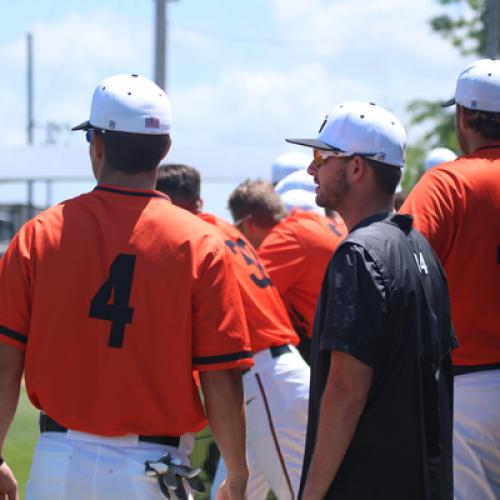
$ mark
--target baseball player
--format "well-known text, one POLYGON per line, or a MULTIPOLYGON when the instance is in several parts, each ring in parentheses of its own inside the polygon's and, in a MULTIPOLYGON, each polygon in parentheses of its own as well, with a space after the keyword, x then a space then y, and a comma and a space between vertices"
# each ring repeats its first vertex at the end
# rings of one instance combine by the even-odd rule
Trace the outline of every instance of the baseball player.
MULTIPOLYGON (((252 245, 235 227, 218 217, 202 212, 202 202, 200 196, 200 176, 197 170, 189 166, 175 164, 160 167, 156 189, 169 195, 174 203, 190 211, 215 228, 229 250, 242 296, 255 364, 243 377, 247 417, 248 455, 250 472, 247 495, 252 500, 265 499, 270 488, 280 500, 295 499, 298 492, 307 424, 307 413, 309 382, 309 368, 294 346, 299 340, 291 324, 278 292, 260 262, 252 245)), ((214 486, 220 484, 226 473, 223 460, 218 465, 214 486)))
POLYGON ((455 377, 454 424, 454 457, 455 495, 457 499, 491 500, 500 498, 500 317, 499 313, 500 283, 500 61, 479 60, 466 67, 458 77, 454 99, 446 104, 456 104, 455 114, 456 134, 464 155, 454 161, 436 166, 427 172, 413 189, 401 210, 414 216, 416 226, 430 242, 445 268, 449 282, 452 317, 460 346, 454 353, 453 360, 455 377))
POLYGON ((248 180, 241 184, 234 190, 229 199, 229 207, 236 225, 258 250, 258 254, 285 304, 292 322, 301 339, 300 350, 305 360, 309 363, 309 352, 314 314, 323 276, 328 263, 336 247, 346 234, 345 225, 340 217, 334 215, 335 220, 319 214, 295 209, 288 214, 280 197, 267 182, 258 180, 254 181, 248 180))
POLYGON ((428 242, 412 226, 412 217, 394 214, 394 196, 404 162, 405 132, 398 119, 383 108, 368 103, 346 102, 332 108, 316 139, 287 139, 314 149, 314 159, 308 170, 317 184, 317 204, 340 212, 350 232, 336 250, 325 276, 316 315, 312 349, 310 406, 301 495, 304 499, 440 500, 452 498, 452 381, 450 352, 454 344, 445 275, 428 242))
MULTIPOLYGON (((118 75, 103 80, 94 91, 89 120, 72 129, 85 131, 97 185, 94 190, 50 208, 24 225, 12 241, 0 264, 0 452, 16 407, 23 370, 29 400, 41 411, 40 436, 34 454, 27 495, 29 499, 108 500, 158 499, 163 497, 192 498, 190 486, 199 487, 194 471, 187 466, 195 432, 206 426, 205 412, 192 373, 199 370, 209 424, 228 467, 227 481, 220 491, 223 498, 243 498, 248 472, 245 457, 245 422, 240 370, 253 366, 240 294, 228 252, 215 230, 187 212, 172 205, 167 196, 154 190, 158 164, 170 148, 171 111, 168 96, 150 80, 136 75, 118 75)), ((0 494, 15 498, 16 485, 6 461, 0 467, 0 494)))

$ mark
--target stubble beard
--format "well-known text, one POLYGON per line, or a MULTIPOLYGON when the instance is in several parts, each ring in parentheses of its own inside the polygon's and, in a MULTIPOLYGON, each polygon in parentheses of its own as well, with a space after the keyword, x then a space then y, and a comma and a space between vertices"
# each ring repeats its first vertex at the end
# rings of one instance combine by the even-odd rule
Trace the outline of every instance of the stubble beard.
POLYGON ((320 185, 319 190, 316 194, 316 204, 321 207, 330 209, 336 211, 341 211, 342 204, 348 195, 350 189, 347 180, 347 175, 345 169, 341 169, 336 179, 331 179, 329 183, 320 185))

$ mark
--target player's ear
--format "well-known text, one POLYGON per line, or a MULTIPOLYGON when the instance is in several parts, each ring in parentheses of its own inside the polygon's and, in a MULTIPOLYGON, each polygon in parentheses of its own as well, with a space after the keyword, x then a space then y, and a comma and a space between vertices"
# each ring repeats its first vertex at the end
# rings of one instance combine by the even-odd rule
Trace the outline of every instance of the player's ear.
POLYGON ((203 209, 204 203, 202 198, 199 198, 196 202, 196 207, 197 211, 201 212, 203 209))
POLYGON ((366 172, 367 166, 363 158, 359 155, 355 155, 347 161, 347 175, 349 182, 353 183, 357 182, 364 177, 366 172))

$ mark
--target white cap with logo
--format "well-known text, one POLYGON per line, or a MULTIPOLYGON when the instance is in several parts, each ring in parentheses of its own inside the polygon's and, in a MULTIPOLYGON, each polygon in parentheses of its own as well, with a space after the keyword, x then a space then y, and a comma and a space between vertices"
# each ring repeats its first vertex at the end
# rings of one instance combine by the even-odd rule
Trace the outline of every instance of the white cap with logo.
POLYGON ((468 109, 491 112, 500 112, 500 60, 483 59, 474 62, 465 68, 460 74, 457 80, 455 93, 455 97, 443 103, 443 106, 450 106, 454 104, 458 104, 468 109))
POLYGON ((271 168, 271 175, 272 183, 274 184, 278 182, 287 175, 293 172, 306 169, 312 161, 309 157, 302 153, 298 152, 290 152, 278 156, 274 161, 271 168))
POLYGON ((453 151, 447 148, 442 147, 438 147, 431 150, 426 154, 424 166, 426 170, 428 170, 437 165, 443 163, 455 160, 457 156, 453 151))
POLYGON ((404 164, 406 141, 406 134, 400 121, 390 112, 372 103, 356 102, 347 102, 336 105, 327 116, 320 129, 318 137, 314 139, 285 139, 288 142, 322 150, 338 152, 340 156, 346 156, 345 153, 355 154, 393 166, 402 168, 404 164))
POLYGON ((72 128, 72 130, 79 130, 98 129, 148 135, 166 135, 170 133, 172 120, 171 106, 168 96, 162 89, 149 79, 138 75, 116 75, 103 80, 96 88, 94 92, 91 106, 90 119, 72 128))

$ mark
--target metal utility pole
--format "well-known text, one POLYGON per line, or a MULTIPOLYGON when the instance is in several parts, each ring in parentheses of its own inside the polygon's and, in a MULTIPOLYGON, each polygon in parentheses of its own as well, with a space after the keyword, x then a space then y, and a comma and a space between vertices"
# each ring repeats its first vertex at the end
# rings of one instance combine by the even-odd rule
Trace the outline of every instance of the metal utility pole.
POLYGON ((493 59, 500 57, 500 0, 486 0, 485 8, 486 8, 485 24, 486 32, 486 56, 493 59))
POLYGON ((154 75, 155 82, 166 91, 167 73, 167 58, 168 36, 168 20, 167 9, 168 3, 175 0, 154 0, 156 5, 155 8, 155 52, 154 75))
POLYGON ((28 32, 27 37, 27 143, 29 146, 33 145, 33 132, 34 128, 33 109, 33 43, 32 34, 28 32))

